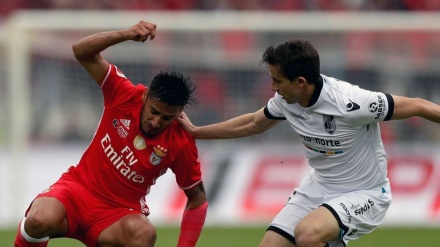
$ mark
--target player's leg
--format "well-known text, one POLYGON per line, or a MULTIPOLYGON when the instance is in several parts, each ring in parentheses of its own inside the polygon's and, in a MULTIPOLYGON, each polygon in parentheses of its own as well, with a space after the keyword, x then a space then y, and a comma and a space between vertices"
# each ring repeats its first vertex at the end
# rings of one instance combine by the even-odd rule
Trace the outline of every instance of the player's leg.
POLYGON ((259 246, 262 247, 297 247, 294 232, 296 225, 309 213, 317 206, 308 199, 306 194, 302 193, 298 193, 297 189, 291 194, 282 210, 279 212, 271 223, 264 236, 259 246))
POLYGON ((284 222, 293 222, 301 217, 297 217, 302 210, 300 210, 295 206, 289 206, 289 203, 280 213, 269 228, 264 237, 260 245, 260 247, 309 247, 320 247, 325 246, 328 242, 339 238, 340 229, 337 221, 331 212, 327 209, 323 207, 319 207, 308 214, 292 229, 288 230, 279 223, 284 222), (287 211, 291 211, 290 215, 285 213, 287 211), (280 220, 280 218, 284 218, 284 220, 280 220))
POLYGON ((330 241, 338 239, 340 236, 340 228, 337 220, 333 214, 325 207, 319 207, 313 211, 305 216, 295 228, 294 233, 296 242, 298 246, 303 247, 321 247, 326 245, 330 241))
POLYGON ((58 199, 51 197, 38 197, 32 204, 27 214, 25 223, 24 228, 28 235, 35 238, 41 238, 49 236, 53 236, 62 235, 66 233, 68 229, 68 224, 66 216, 66 211, 64 206, 58 199))
POLYGON ((314 241, 323 243, 321 247, 325 245, 329 239, 338 238, 339 230, 338 222, 333 215, 324 208, 320 208, 326 196, 322 194, 320 187, 310 178, 305 178, 301 183, 300 187, 295 189, 288 199, 283 209, 277 215, 272 222, 259 247, 273 247, 277 246, 294 247, 303 247, 309 245, 301 245, 311 243, 314 241), (316 236, 311 233, 320 231, 316 236), (296 240, 298 236, 300 243, 296 240), (309 219, 314 221, 309 223, 309 219), (310 227, 310 229, 305 229, 305 227, 310 227))
POLYGON ((294 243, 293 237, 290 239, 285 237, 287 236, 277 231, 269 230, 267 230, 259 246, 262 247, 276 247, 274 246, 281 247, 297 247, 294 243))
POLYGON ((147 247, 154 246, 157 237, 156 234, 156 229, 146 216, 142 214, 128 214, 123 217, 119 220, 111 225, 100 233, 98 239, 98 243, 101 247, 124 246, 136 247, 138 246, 147 247))
POLYGON ((52 197, 40 197, 34 200, 24 219, 21 222, 17 234, 15 242, 15 247, 46 246, 50 236, 64 235, 68 229, 68 225, 65 208, 60 201, 52 197))

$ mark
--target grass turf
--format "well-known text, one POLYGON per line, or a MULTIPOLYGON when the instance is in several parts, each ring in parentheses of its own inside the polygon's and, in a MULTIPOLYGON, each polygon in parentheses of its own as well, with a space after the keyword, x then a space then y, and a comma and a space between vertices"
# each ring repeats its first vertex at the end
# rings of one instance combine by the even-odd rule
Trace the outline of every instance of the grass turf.
MULTIPOLYGON (((380 227, 372 233, 348 244, 348 247, 436 247, 440 246, 440 228, 410 228, 408 227, 402 228, 380 227)), ((266 226, 250 227, 213 227, 205 227, 199 240, 197 246, 202 247, 257 247, 265 231, 266 226)), ((156 243, 156 247, 171 247, 176 246, 178 235, 178 228, 174 227, 157 227, 158 238, 156 243)), ((13 241, 15 237, 16 229, 0 229, 0 247, 6 247, 13 246, 13 241)), ((49 247, 84 247, 84 245, 78 241, 70 239, 54 239, 49 242, 49 247)))

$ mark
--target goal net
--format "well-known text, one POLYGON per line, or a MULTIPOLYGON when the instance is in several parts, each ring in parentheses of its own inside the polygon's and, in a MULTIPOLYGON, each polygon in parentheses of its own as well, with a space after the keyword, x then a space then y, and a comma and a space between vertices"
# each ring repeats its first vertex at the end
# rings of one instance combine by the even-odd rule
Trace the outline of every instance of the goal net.
MULTIPOLYGON (((267 46, 278 44, 290 38, 300 37, 310 39, 320 53, 322 73, 356 84, 366 89, 429 99, 440 104, 440 71, 438 67, 440 56, 440 19, 439 14, 401 13, 247 12, 120 12, 54 11, 22 11, 13 15, 7 20, 0 46, 0 81, 0 124, 0 146, 10 147, 11 155, 7 162, 15 177, 22 175, 23 159, 30 146, 51 144, 60 145, 90 141, 102 113, 102 96, 99 88, 74 58, 71 49, 72 44, 79 39, 95 32, 128 28, 141 20, 157 23, 157 35, 154 40, 143 43, 125 42, 112 47, 102 53, 108 61, 118 66, 133 82, 148 85, 153 76, 160 70, 174 69, 190 75, 196 86, 196 96, 200 105, 185 110, 196 125, 209 124, 248 112, 252 112, 264 107, 272 95, 270 78, 266 68, 259 64, 263 52, 267 46)), ((425 142, 438 140, 439 132, 435 125, 410 119, 394 124, 384 125, 384 140, 405 141, 421 140, 425 142)), ((275 130, 253 137, 236 140, 240 142, 285 142, 295 137, 287 124, 283 124, 275 130)), ((9 178, 4 178, 12 190, 20 191, 20 182, 9 178)), ((30 198, 19 199, 21 204, 30 198)))

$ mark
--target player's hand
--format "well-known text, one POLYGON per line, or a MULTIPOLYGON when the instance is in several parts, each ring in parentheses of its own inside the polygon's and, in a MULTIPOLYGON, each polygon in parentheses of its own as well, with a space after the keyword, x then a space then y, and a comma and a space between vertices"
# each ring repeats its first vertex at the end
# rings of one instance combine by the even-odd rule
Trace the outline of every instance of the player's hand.
POLYGON ((194 126, 188 117, 184 112, 181 112, 181 113, 177 119, 178 123, 180 124, 183 129, 192 135, 193 135, 194 131, 196 127, 194 126))
POLYGON ((152 40, 155 38, 156 32, 156 24, 144 21, 140 21, 140 22, 133 26, 128 29, 127 30, 129 37, 130 40, 144 42, 148 40, 148 39, 152 40))

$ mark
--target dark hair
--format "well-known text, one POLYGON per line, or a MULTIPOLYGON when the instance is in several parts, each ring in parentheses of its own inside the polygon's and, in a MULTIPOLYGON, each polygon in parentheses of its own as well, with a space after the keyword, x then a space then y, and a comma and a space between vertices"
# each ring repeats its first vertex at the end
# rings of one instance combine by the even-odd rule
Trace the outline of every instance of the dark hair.
POLYGON ((309 84, 314 84, 320 80, 320 61, 318 52, 308 40, 298 38, 296 39, 289 40, 275 47, 271 46, 267 48, 262 57, 260 64, 280 65, 281 71, 284 76, 291 81, 300 76, 305 78, 309 84))
POLYGON ((198 104, 192 94, 195 90, 195 87, 189 77, 185 77, 182 73, 175 71, 160 71, 152 80, 150 86, 149 85, 148 97, 157 99, 169 105, 174 106, 185 106, 187 105, 198 104))

